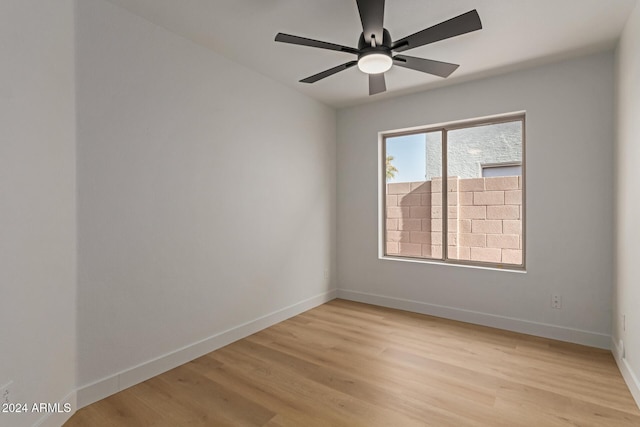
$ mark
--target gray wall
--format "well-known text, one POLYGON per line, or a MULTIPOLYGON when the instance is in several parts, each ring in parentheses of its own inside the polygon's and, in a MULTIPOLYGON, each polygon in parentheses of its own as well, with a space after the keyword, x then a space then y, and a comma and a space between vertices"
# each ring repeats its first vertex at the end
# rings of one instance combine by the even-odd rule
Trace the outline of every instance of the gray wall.
POLYGON ((610 346, 613 230, 613 97, 614 79, 613 54, 609 52, 575 59, 426 92, 341 110, 338 114, 338 281, 340 296, 388 305, 605 347, 610 346), (413 262, 378 259, 378 163, 378 132, 479 117, 522 110, 527 113, 527 224, 526 228, 527 272, 521 273, 413 262), (562 310, 551 309, 551 293, 563 295, 562 310))
POLYGON ((522 162, 522 127, 520 122, 510 122, 493 125, 454 130, 448 133, 448 151, 447 155, 448 167, 448 175, 463 178, 471 178, 482 177, 481 165, 489 163, 522 162))
POLYGON ((616 183, 616 239, 615 256, 616 289, 614 301, 613 332, 614 350, 621 370, 636 400, 640 406, 640 309, 640 271, 638 267, 638 259, 640 252, 640 119, 640 4, 637 4, 626 25, 617 53, 617 110, 616 183), (623 327, 623 316, 626 316, 626 327, 623 327))
POLYGON ((289 307, 308 308, 307 301, 319 303, 332 296, 332 277, 335 261, 335 111, 103 0, 84 0, 78 3, 78 76, 79 288, 78 303, 79 381, 82 405, 215 348, 220 334, 235 340, 248 331, 242 326, 255 321, 256 328, 265 326, 263 315, 274 321, 291 314, 289 307))
MULTIPOLYGON (((0 146, 0 352, 0 386, 13 380, 9 398, 10 402, 61 402, 74 403, 76 371, 76 226, 74 60, 74 1, 1 0, 0 5, 0 146)), ((61 425, 67 415, 31 413, 15 415, 0 413, 0 427, 30 426, 43 417, 51 423, 61 425)))

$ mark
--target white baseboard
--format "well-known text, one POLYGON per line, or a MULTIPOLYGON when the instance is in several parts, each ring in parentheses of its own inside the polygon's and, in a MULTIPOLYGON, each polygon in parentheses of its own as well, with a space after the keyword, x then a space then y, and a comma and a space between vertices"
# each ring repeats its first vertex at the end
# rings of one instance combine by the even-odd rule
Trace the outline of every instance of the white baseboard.
POLYGON ((81 408, 162 373, 181 365, 215 350, 310 309, 336 298, 337 290, 331 290, 260 317, 174 351, 97 381, 80 387, 77 391, 77 409, 81 408))
POLYGON ((624 356, 622 347, 615 342, 615 338, 612 336, 611 345, 613 355, 625 381, 639 409, 640 407, 640 382, 637 375, 636 375, 624 356))
POLYGON ((610 335, 592 332, 542 323, 457 308, 386 296, 342 289, 338 289, 338 298, 409 311, 454 320, 527 334, 590 346, 610 350, 610 335))
POLYGON ((63 425, 77 410, 77 392, 74 390, 57 403, 57 411, 48 413, 38 420, 32 427, 58 427, 63 425), (70 412, 64 412, 66 404, 69 409, 70 407, 70 412))

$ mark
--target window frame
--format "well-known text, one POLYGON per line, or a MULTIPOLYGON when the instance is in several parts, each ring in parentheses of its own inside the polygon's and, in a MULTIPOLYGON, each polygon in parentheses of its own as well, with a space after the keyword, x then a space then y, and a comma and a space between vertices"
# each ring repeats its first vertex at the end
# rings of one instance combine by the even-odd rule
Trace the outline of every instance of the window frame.
POLYGON ((526 164, 526 110, 509 113, 409 128, 379 132, 379 144, 378 148, 379 158, 379 168, 378 172, 379 180, 379 259, 414 262, 432 264, 455 265, 459 266, 505 270, 522 272, 526 272, 526 164), (520 218, 521 222, 522 264, 508 264, 482 261, 451 259, 448 255, 449 224, 448 199, 448 179, 444 179, 448 169, 448 131, 512 122, 521 121, 521 129, 522 155, 519 163, 521 167, 521 190, 522 198, 520 218), (426 258, 401 255, 386 255, 387 231, 386 227, 387 213, 386 144, 387 139, 397 137, 437 131, 441 132, 442 166, 442 240, 442 258, 426 258))

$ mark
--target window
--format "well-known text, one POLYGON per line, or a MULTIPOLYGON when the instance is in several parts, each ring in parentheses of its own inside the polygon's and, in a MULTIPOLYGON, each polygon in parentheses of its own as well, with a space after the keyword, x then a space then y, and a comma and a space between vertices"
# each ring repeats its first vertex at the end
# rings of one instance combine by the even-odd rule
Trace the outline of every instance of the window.
POLYGON ((482 172, 482 177, 513 176, 522 176, 522 168, 520 163, 514 163, 504 162, 506 163, 490 164, 481 164, 482 172))
POLYGON ((524 192, 524 114, 510 115, 448 124, 401 132, 390 132, 382 136, 383 198, 382 252, 384 257, 393 257, 434 260, 450 263, 516 268, 524 268, 524 221, 525 217, 524 192))

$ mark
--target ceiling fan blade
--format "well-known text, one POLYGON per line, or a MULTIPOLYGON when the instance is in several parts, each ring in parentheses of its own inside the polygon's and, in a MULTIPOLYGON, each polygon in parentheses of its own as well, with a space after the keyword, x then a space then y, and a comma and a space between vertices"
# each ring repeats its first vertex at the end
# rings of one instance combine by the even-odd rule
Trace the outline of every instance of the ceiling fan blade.
POLYGON ((386 91, 386 85, 385 80, 384 73, 377 74, 369 74, 369 96, 384 92, 386 91))
POLYGON ((322 72, 306 78, 299 81, 305 83, 313 83, 330 76, 334 74, 352 67, 356 65, 358 61, 352 61, 345 63, 322 72))
POLYGON ((322 41, 281 33, 278 33, 275 38, 275 41, 299 45, 319 48, 338 51, 354 54, 358 54, 358 50, 350 47, 340 45, 322 41))
POLYGON ((379 45, 383 43, 383 32, 384 8, 385 0, 357 0, 357 4, 363 28, 363 32, 365 39, 365 41, 370 42, 371 35, 375 35, 376 43, 379 45))
POLYGON ((394 64, 399 66, 434 75, 445 78, 455 71, 460 65, 450 63, 415 57, 402 55, 398 55, 393 58, 394 64))
POLYGON ((399 52, 460 35, 481 29, 482 25, 476 9, 468 12, 416 33, 399 40, 394 43, 392 49, 399 52))

